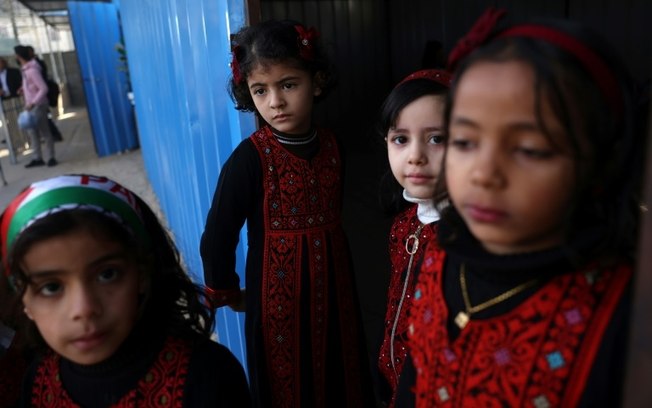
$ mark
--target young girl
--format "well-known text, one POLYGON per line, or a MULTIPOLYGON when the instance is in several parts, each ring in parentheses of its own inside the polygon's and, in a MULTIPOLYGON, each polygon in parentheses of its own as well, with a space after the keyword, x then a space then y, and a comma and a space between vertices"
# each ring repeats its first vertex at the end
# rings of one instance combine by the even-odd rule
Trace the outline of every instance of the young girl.
POLYGON ((232 407, 248 406, 250 402, 244 370, 228 349, 210 340, 213 313, 202 304, 203 291, 189 280, 182 268, 175 246, 148 206, 132 192, 107 178, 88 175, 66 175, 34 183, 12 201, 2 215, 0 226, 3 265, 17 291, 17 301, 21 300, 35 339, 44 343, 43 351, 28 372, 23 385, 22 406, 109 407, 146 406, 209 406, 232 407))
POLYGON ((387 297, 387 307, 382 344, 377 364, 382 377, 379 389, 382 400, 393 406, 395 392, 407 352, 405 343, 407 339, 407 311, 413 295, 416 269, 426 243, 434 237, 434 226, 440 215, 434 207, 433 197, 443 155, 443 112, 446 94, 450 85, 450 75, 444 70, 427 69, 415 72, 404 79, 391 91, 381 108, 379 131, 386 141, 391 172, 402 189, 402 199, 412 204, 395 217, 389 237, 389 247, 391 263, 390 282, 387 297))
POLYGON ((522 24, 500 29, 495 25, 502 13, 491 9, 451 53, 455 76, 448 108, 444 176, 448 192, 437 197, 443 209, 438 234, 440 244, 427 247, 410 311, 410 352, 417 374, 415 392, 417 407, 438 406, 619 406, 627 340, 629 295, 638 216, 637 196, 641 163, 637 150, 642 150, 635 128, 629 80, 607 45, 587 29, 567 21, 522 24))
POLYGON ((214 290, 213 299, 217 306, 228 305, 237 310, 246 310, 246 336, 249 379, 256 406, 295 407, 367 406, 372 396, 368 362, 359 318, 348 247, 341 224, 342 161, 337 142, 331 133, 314 126, 311 116, 313 103, 326 96, 334 84, 330 65, 316 30, 291 21, 270 21, 242 29, 236 34, 233 49, 231 92, 239 110, 256 112, 265 124, 237 147, 222 169, 201 242, 201 248, 206 284, 214 290), (241 294, 235 262, 235 253, 240 231, 246 220, 248 233, 248 251, 246 267, 246 290, 241 294))

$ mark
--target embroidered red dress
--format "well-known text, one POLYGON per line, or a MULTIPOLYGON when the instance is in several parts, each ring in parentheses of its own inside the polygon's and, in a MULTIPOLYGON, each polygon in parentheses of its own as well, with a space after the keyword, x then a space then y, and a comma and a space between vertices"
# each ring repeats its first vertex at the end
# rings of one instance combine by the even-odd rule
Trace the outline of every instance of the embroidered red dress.
POLYGON ((365 406, 362 380, 368 373, 351 266, 347 243, 341 224, 341 199, 342 165, 337 143, 333 135, 325 130, 318 129, 312 156, 300 157, 279 143, 269 127, 263 127, 238 146, 223 167, 202 239, 201 248, 206 284, 218 294, 231 298, 237 295, 239 284, 234 255, 240 231, 246 220, 248 229, 248 247, 246 267, 246 335, 249 378, 256 406, 294 407, 345 406, 365 406))
POLYGON ((461 407, 472 406, 574 407, 579 405, 592 372, 607 329, 631 276, 631 267, 623 266, 606 269, 588 266, 575 272, 555 275, 511 310, 487 319, 471 320, 454 340, 450 340, 447 324, 449 311, 443 295, 443 274, 446 255, 436 246, 426 248, 411 310, 409 346, 416 373, 416 407, 449 406, 461 407))
POLYGON ((389 401, 392 406, 399 378, 407 355, 406 347, 408 323, 407 319, 409 306, 412 301, 419 263, 427 243, 433 239, 435 232, 434 223, 423 225, 417 217, 417 204, 413 204, 395 217, 389 236, 389 249, 391 265, 390 282, 387 294, 387 305, 384 326, 383 339, 378 359, 378 368, 384 379, 389 390, 389 401), (412 237, 406 245, 409 236, 418 233, 418 245, 415 249, 416 240, 412 237), (414 251, 412 262, 408 271, 411 256, 407 250, 414 251), (394 358, 394 363, 392 364, 392 353, 394 358))
POLYGON ((23 385, 21 406, 57 408, 100 407, 122 408, 133 407, 192 407, 199 406, 222 407, 250 407, 250 398, 243 369, 235 357, 223 346, 206 339, 194 341, 170 337, 152 342, 158 335, 152 336, 142 332, 132 338, 108 360, 91 366, 80 366, 62 358, 50 350, 31 367, 23 385))

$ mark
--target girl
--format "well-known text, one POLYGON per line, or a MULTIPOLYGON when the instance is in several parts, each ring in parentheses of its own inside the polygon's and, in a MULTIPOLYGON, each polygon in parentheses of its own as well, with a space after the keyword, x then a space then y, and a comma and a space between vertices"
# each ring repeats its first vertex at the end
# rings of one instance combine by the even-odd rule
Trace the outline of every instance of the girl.
POLYGON ((256 406, 299 407, 366 406, 373 397, 347 244, 341 224, 342 161, 337 142, 331 133, 315 127, 311 117, 313 103, 326 96, 334 84, 329 62, 316 30, 291 21, 270 21, 241 29, 235 36, 230 92, 239 110, 256 112, 266 124, 237 147, 222 169, 201 242, 201 248, 206 284, 214 290, 213 299, 217 306, 229 305, 236 310, 247 310, 245 327, 249 378, 256 406), (240 231, 246 220, 248 229, 248 251, 246 267, 246 291, 240 292, 235 262, 235 253, 240 231))
POLYGON ((446 71, 429 69, 412 73, 398 84, 388 96, 381 108, 379 127, 380 134, 385 138, 391 171, 396 181, 402 188, 402 198, 412 204, 395 217, 389 237, 389 247, 391 263, 390 285, 387 296, 388 300, 384 329, 384 335, 377 364, 383 379, 378 388, 383 401, 393 405, 397 385, 407 353, 405 342, 407 338, 407 309, 413 295, 416 267, 426 243, 435 236, 434 226, 440 215, 434 207, 433 198, 443 155, 443 112, 446 94, 450 85, 450 76, 446 71))
POLYGON ((175 246, 148 206, 132 192, 107 178, 88 175, 66 175, 34 183, 12 201, 2 215, 0 226, 3 264, 29 319, 34 337, 47 345, 28 372, 23 387, 22 406, 109 407, 144 406, 202 406, 241 407, 250 403, 244 371, 228 349, 210 340, 213 313, 202 304, 203 291, 191 282, 183 270, 175 246))
POLYGON ((503 13, 490 9, 451 53, 451 67, 456 68, 446 115, 447 125, 444 176, 448 193, 439 194, 436 202, 443 208, 438 234, 441 247, 433 244, 426 249, 410 315, 410 350, 417 375, 415 394, 419 408, 447 404, 454 406, 619 406, 628 323, 629 291, 638 217, 637 194, 641 163, 637 150, 641 150, 634 123, 630 81, 607 45, 587 29, 567 21, 522 24, 500 29, 495 24, 503 13))

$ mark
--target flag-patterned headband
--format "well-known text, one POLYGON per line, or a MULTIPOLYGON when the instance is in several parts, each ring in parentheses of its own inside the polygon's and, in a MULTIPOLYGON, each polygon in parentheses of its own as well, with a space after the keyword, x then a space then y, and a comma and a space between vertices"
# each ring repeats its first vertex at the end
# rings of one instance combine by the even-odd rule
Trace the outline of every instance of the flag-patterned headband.
POLYGON ((11 247, 21 233, 35 221, 51 214, 65 210, 80 209, 87 209, 97 211, 116 219, 128 228, 141 239, 148 240, 138 203, 134 194, 123 186, 105 177, 86 175, 64 175, 34 183, 11 201, 2 216, 2 221, 0 225, 0 236, 2 240, 2 257, 6 265, 7 255, 11 247))

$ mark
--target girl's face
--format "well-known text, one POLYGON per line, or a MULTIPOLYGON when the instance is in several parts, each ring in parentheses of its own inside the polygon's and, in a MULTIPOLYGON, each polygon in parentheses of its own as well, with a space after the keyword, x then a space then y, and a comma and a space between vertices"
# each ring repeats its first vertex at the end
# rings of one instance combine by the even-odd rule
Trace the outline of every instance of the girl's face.
POLYGON ((134 326, 139 314, 139 294, 144 292, 144 283, 136 263, 126 255, 125 248, 120 243, 103 240, 83 228, 66 234, 35 243, 25 254, 21 266, 27 277, 27 287, 22 299, 26 314, 34 322, 45 341, 55 352, 76 363, 86 365, 102 362, 112 355, 125 340, 134 326))
POLYGON ((489 252, 500 254, 520 253, 548 248, 561 243, 564 236, 564 227, 576 178, 575 169, 566 135, 547 102, 543 99, 542 118, 554 141, 554 146, 544 134, 535 116, 534 72, 528 64, 517 61, 500 62, 479 62, 471 66, 460 78, 451 113, 449 145, 445 161, 447 186, 453 203, 472 233, 489 252))
POLYGON ((404 107, 399 114, 393 127, 389 129, 386 139, 388 151, 388 156, 392 173, 401 186, 413 197, 423 199, 433 198, 444 150, 442 134, 444 101, 443 96, 433 95, 427 95, 417 99, 404 107))
POLYGON ((281 132, 289 134, 302 134, 310 131, 312 116, 311 118, 314 97, 321 93, 321 89, 314 83, 312 75, 308 72, 297 68, 287 63, 277 63, 266 66, 258 65, 247 78, 249 90, 257 110, 267 123, 281 132))

